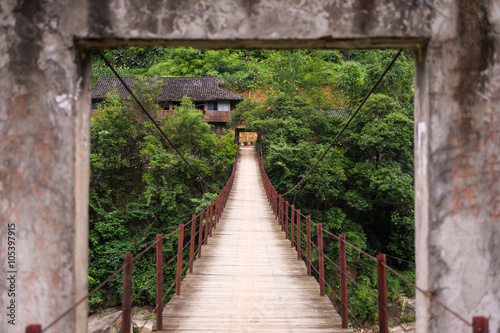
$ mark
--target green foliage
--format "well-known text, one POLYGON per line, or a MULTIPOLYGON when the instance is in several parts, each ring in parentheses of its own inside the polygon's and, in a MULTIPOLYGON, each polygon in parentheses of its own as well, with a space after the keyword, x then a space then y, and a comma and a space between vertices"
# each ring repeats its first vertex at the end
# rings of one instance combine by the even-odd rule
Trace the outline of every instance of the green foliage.
MULTIPOLYGON (((226 88, 237 91, 259 88, 269 93, 265 101, 258 103, 250 99, 241 102, 232 113, 230 126, 242 125, 261 134, 260 145, 266 171, 279 193, 284 193, 294 186, 317 160, 344 124, 344 119, 329 111, 344 106, 343 115, 349 115, 376 81, 394 55, 395 50, 245 50, 198 50, 190 48, 127 49, 106 52, 122 75, 149 76, 199 76, 216 75, 226 88)), ((410 261, 414 261, 413 102, 413 51, 404 51, 340 139, 301 187, 286 198, 328 231, 335 234, 344 233, 350 243, 363 250, 381 252, 410 261)), ((98 117, 92 121, 92 179, 90 195, 90 226, 91 260, 104 259, 88 273, 96 280, 89 285, 94 286, 111 270, 120 267, 122 258, 112 256, 127 251, 136 253, 147 245, 157 232, 165 233, 174 230, 177 224, 189 220, 189 215, 205 206, 213 197, 213 193, 204 193, 192 172, 159 138, 149 123, 136 112, 130 101, 124 105, 115 95, 111 95, 98 112, 98 117)), ((164 130, 203 177, 220 185, 228 174, 234 154, 233 135, 215 136, 198 112, 186 98, 170 117, 161 122, 164 130)), ((376 298, 376 265, 348 246, 348 268, 358 284, 376 298)), ((355 316, 364 323, 375 323, 378 315, 376 305, 355 283, 349 285, 349 305, 355 316)), ((390 273, 388 279, 390 302, 396 302, 403 297, 414 297, 413 290, 390 273)), ((102 306, 110 299, 119 295, 120 285, 112 281, 110 288, 94 296, 90 302, 102 306)), ((137 87, 149 108, 155 109, 155 103, 147 97, 156 95, 154 80, 149 78, 148 85, 141 81, 137 87)), ((388 258, 388 263, 414 282, 414 267, 405 261, 388 258)), ((333 287, 338 289, 339 279, 335 266, 326 262, 326 276, 333 287)), ((94 56, 93 83, 98 75, 111 75, 100 59, 94 56)), ((324 245, 332 259, 338 255, 338 241, 327 237, 324 245)), ((141 277, 136 289, 153 274, 146 260, 138 270, 141 277)), ((165 257, 173 253, 173 242, 166 243, 165 257)), ((151 294, 147 293, 141 301, 147 302, 151 294)), ((313 250, 312 260, 317 261, 317 253, 313 250)))
MULTIPOLYGON (((94 280, 88 280, 91 290, 122 265, 124 253, 138 253, 154 242, 156 233, 165 234, 177 230, 178 224, 190 221, 191 214, 216 195, 203 189, 193 173, 157 132, 151 121, 142 114, 132 100, 123 101, 116 93, 111 93, 100 107, 95 118, 91 120, 91 177, 89 201, 89 274, 94 280)), ((234 137, 231 132, 223 137, 216 135, 202 118, 202 114, 196 110, 187 97, 171 116, 160 122, 162 128, 201 175, 216 188, 221 188, 231 170, 235 152, 234 137)), ((134 262, 133 294, 138 293, 155 273, 154 251, 150 250, 134 262)), ((93 309, 116 304, 121 298, 121 279, 119 275, 103 289, 91 297, 89 301, 93 309)), ((134 87, 135 93, 154 116, 159 106, 153 101, 159 90, 153 79, 138 81, 134 87)), ((173 236, 164 240, 164 258, 169 259, 175 255, 177 239, 173 236)), ((137 304, 154 304, 154 283, 136 300, 137 304)), ((166 287, 172 282, 174 268, 170 266, 165 270, 164 279, 166 287)))
POLYGON ((229 124, 228 122, 228 126, 233 128, 250 122, 246 119, 251 113, 258 105, 258 103, 249 98, 238 104, 236 108, 231 112, 231 118, 229 124))
POLYGON ((216 139, 211 130, 210 125, 203 121, 204 114, 194 108, 194 106, 188 97, 184 97, 180 106, 174 108, 174 112, 172 117, 165 120, 165 125, 168 133, 176 136, 172 139, 174 143, 180 150, 188 153, 192 156, 210 158, 212 153, 216 146, 216 139))
MULTIPOLYGON (((164 49, 160 47, 151 49, 136 47, 130 47, 118 50, 106 50, 103 52, 108 59, 114 66, 118 73, 122 76, 143 76, 146 72, 147 68, 153 64, 163 52, 164 49)), ((92 55, 92 85, 96 82, 98 77, 103 76, 114 76, 113 72, 109 68, 104 61, 95 50, 92 55)))
POLYGON ((337 66, 338 78, 337 85, 338 83, 338 88, 342 90, 347 99, 347 103, 352 106, 357 105, 361 100, 363 96, 365 84, 366 70, 362 65, 356 62, 344 62, 337 66))
POLYGON ((239 50, 222 50, 218 51, 212 50, 199 50, 191 48, 172 48, 168 49, 164 49, 163 53, 156 64, 150 67, 146 73, 149 76, 219 76, 222 84, 230 88, 240 90, 244 90, 251 86, 256 79, 257 71, 253 63, 249 64, 246 60, 248 56, 248 52, 239 50))
POLYGON ((297 49, 297 51, 274 51, 264 62, 268 69, 267 75, 264 80, 265 84, 271 86, 277 91, 292 94, 303 92, 320 85, 325 84, 332 80, 333 73, 324 69, 325 63, 322 59, 310 56, 308 53, 297 49))
MULTIPOLYGON (((313 85, 334 83, 336 76, 335 65, 341 62, 341 55, 339 51, 333 50, 311 50, 289 51, 254 50, 200 50, 192 48, 167 48, 159 47, 150 49, 138 47, 129 47, 118 50, 108 50, 104 52, 106 56, 112 63, 120 75, 127 76, 218 76, 222 84, 231 90, 242 91, 255 87, 266 88, 272 87, 280 91, 309 93, 313 85)), ((93 64, 92 71, 92 81, 94 84, 99 76, 112 76, 112 73, 98 54, 94 53, 92 57, 93 64)))

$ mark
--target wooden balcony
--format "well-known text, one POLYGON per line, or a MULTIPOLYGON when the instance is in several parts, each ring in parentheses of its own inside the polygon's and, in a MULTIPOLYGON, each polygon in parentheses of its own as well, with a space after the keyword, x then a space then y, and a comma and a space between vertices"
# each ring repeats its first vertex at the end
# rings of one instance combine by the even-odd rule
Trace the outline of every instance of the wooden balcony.
POLYGON ((173 111, 171 110, 162 110, 158 112, 158 114, 160 118, 160 119, 164 119, 167 115, 171 116, 173 113, 173 111))
POLYGON ((205 118, 206 121, 210 123, 214 122, 225 123, 229 122, 230 118, 230 111, 205 111, 207 117, 209 118, 205 118))
MULTIPOLYGON (((204 120, 210 123, 225 123, 229 122, 230 118, 230 111, 205 111, 205 115, 208 117, 204 117, 204 120)), ((172 115, 174 111, 168 110, 163 110, 159 112, 160 118, 164 118, 168 115, 172 115)), ((200 110, 200 112, 204 112, 202 111, 200 110)))

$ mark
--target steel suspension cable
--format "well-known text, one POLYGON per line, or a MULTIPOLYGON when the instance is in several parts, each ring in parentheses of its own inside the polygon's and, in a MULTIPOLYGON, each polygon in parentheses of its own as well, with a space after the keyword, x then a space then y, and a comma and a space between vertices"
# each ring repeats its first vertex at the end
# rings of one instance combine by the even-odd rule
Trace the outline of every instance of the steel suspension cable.
POLYGON ((341 302, 341 299, 334 290, 332 286, 328 283, 326 279, 324 279, 324 282, 326 286, 330 289, 331 293, 333 293, 333 294, 337 300, 341 302))
MULTIPOLYGON (((156 271, 155 273, 151 279, 149 280, 148 281, 138 293, 131 301, 131 304, 144 292, 149 284, 156 278, 156 271)), ((163 271, 167 266, 177 258, 177 254, 176 254, 164 265, 163 265, 161 270, 163 271)), ((184 251, 189 244, 190 246, 191 241, 188 241, 184 247, 183 246, 182 252, 184 252, 184 251)))
MULTIPOLYGON (((447 306, 442 302, 435 297, 429 292, 421 288, 404 276, 391 267, 384 263, 382 263, 383 266, 404 281, 413 287, 417 291, 421 293, 432 301, 436 302, 438 304, 442 307, 447 311, 463 322, 469 326, 472 326, 472 324, 456 312, 447 306)), ((357 247, 348 242, 343 239, 343 242, 369 258, 377 262, 377 258, 374 257, 363 251, 357 247)), ((313 243, 312 245, 319 251, 319 250, 313 243)), ((352 281, 357 284, 354 280, 350 280, 352 281)), ((325 232, 324 228, 322 232, 325 232)), ((327 234, 334 235, 329 233, 327 233, 327 234)))
POLYGON ((447 311, 452 314, 463 322, 469 326, 472 326, 472 323, 471 323, 456 312, 447 306, 442 302, 435 297, 429 292, 421 288, 404 276, 391 267, 384 263, 382 263, 383 266, 401 279, 406 282, 414 288, 432 301, 436 302, 438 304, 442 307, 447 311))
POLYGON ((323 254, 324 258, 328 259, 326 260, 328 261, 335 267, 340 271, 341 271, 340 267, 325 254, 323 254))
POLYGON ((51 327, 68 314, 84 301, 92 295, 99 290, 105 285, 112 279, 122 271, 124 270, 126 265, 124 265, 116 271, 109 277, 89 293, 83 297, 71 307, 54 320, 49 324, 41 330, 41 332, 45 332, 51 327))
POLYGON ((319 158, 306 174, 294 187, 284 194, 282 196, 288 195, 290 193, 301 186, 301 185, 315 168, 322 160, 326 155, 331 148, 337 141, 344 131, 354 118, 378 85, 392 66, 402 52, 401 48, 396 54, 383 72, 367 94, 362 101, 355 111, 350 117, 328 147, 319 158))
MULTIPOLYGON (((163 307, 163 302, 166 297, 168 294, 176 284, 176 283, 175 279, 173 282, 162 298, 162 305, 163 307)), ((147 317, 151 317, 152 313, 156 311, 158 307, 159 304, 158 303, 152 311, 151 311, 147 317)), ((189 264, 186 264, 186 265, 183 270, 182 269, 181 275, 185 273, 189 266, 189 264)), ((143 329, 147 322, 147 319, 139 330, 140 332, 143 329)))
MULTIPOLYGON (((460 320, 468 326, 472 326, 472 324, 463 317, 432 295, 431 293, 421 288, 398 272, 393 268, 389 266, 385 263, 382 263, 383 266, 394 274, 401 279, 413 287, 417 291, 421 293, 426 297, 440 305, 440 306, 460 320)), ((352 244, 344 240, 342 240, 345 244, 351 247, 375 262, 377 262, 377 258, 371 255, 352 244)), ((366 294, 375 302, 377 302, 374 297, 359 284, 355 280, 350 274, 346 274, 348 279, 355 284, 366 294)), ((324 229, 322 229, 326 236, 336 240, 340 239, 338 236, 331 233, 324 229)), ((325 258, 338 269, 340 270, 337 264, 335 264, 323 251, 324 258, 325 258)), ((398 318, 397 318, 388 311, 387 311, 391 316, 394 320, 398 321, 398 325, 405 329, 402 325, 398 318)), ((404 261, 414 265, 414 263, 403 259, 392 256, 388 256, 395 259, 404 261)), ((319 249, 314 242, 311 242, 312 247, 319 253, 319 249)), ((311 268, 319 275, 319 272, 314 265, 311 265, 311 268)), ((374 250, 369 249, 367 250, 378 252, 374 250)), ((305 235, 301 230, 299 231, 305 235)), ((289 218, 290 222, 291 220, 290 216, 289 218)), ((349 312, 352 313, 349 308, 349 312)), ((325 279, 325 283, 327 284, 325 279)), ((309 222, 313 223, 312 221, 309 222)))
MULTIPOLYGON (((138 330, 141 331, 147 323, 151 318, 153 312, 157 311, 159 303, 155 307, 146 317, 147 318, 143 324, 143 326, 138 330)), ((172 284, 171 284, 169 288, 164 294, 161 301, 161 306, 163 306, 163 302, 166 297, 175 285, 176 283, 175 279, 172 284)))
MULTIPOLYGON (((132 304, 146 289, 156 278, 156 270, 153 275, 136 295, 130 302, 132 304)), ((165 268, 177 258, 177 254, 176 254, 164 265, 163 265, 161 270, 163 271, 165 268)))
POLYGON ((191 164, 190 164, 179 150, 174 144, 168 137, 161 128, 151 115, 147 112, 145 108, 125 82, 122 77, 118 74, 113 66, 100 49, 98 52, 107 65, 112 71, 125 88, 130 94, 136 103, 152 122, 157 129, 160 133, 186 164, 195 174, 198 178, 217 193, 218 191, 201 177, 191 164))
MULTIPOLYGON (((386 254, 385 254, 387 257, 395 259, 403 262, 408 263, 415 266, 415 262, 409 261, 392 255, 386 254)), ((339 237, 323 229, 323 232, 327 234, 327 236, 328 236, 334 239, 339 240, 339 237)), ((382 253, 378 251, 372 249, 366 248, 367 251, 370 251, 376 254, 382 253)), ((315 226, 316 226, 316 222, 315 224, 311 219, 310 222, 310 223, 315 226)), ((307 218, 307 216, 301 213, 300 215, 305 218, 307 218)), ((303 231, 302 234, 304 234, 303 231)))

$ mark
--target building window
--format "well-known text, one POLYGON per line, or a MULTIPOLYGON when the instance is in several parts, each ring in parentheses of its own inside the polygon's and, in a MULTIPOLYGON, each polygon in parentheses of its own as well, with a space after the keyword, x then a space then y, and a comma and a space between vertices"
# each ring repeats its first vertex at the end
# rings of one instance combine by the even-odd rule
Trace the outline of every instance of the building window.
POLYGON ((219 105, 218 110, 221 111, 229 111, 229 102, 227 101, 222 101, 218 103, 219 105))
POLYGON ((169 108, 169 102, 167 101, 161 101, 157 104, 160 106, 161 110, 168 110, 169 108))
POLYGON ((101 101, 93 100, 92 103, 91 110, 98 110, 98 106, 100 102, 101 101))
POLYGON ((197 102, 194 102, 195 109, 203 111, 205 110, 205 102, 201 101, 203 102, 195 101, 197 102))
POLYGON ((207 110, 210 111, 216 111, 218 109, 217 106, 217 102, 207 102, 207 110))

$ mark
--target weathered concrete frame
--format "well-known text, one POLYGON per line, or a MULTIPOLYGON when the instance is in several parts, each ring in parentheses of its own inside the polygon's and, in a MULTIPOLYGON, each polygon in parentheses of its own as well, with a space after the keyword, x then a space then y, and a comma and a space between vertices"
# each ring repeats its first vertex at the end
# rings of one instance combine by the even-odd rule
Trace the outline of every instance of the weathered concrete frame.
MULTIPOLYGON (((0 234, 5 236, 9 224, 16 224, 16 295, 17 315, 15 328, 0 318, 0 331, 21 333, 29 322, 46 325, 87 292, 88 190, 89 169, 90 49, 137 45, 190 46, 208 48, 413 48, 417 50, 415 90, 415 153, 417 284, 469 320, 476 315, 490 316, 490 331, 500 333, 500 159, 500 51, 500 3, 490 0, 400 0, 293 1, 187 0, 183 1, 83 0, 76 2, 68 0, 27 1, 5 0, 0 5, 0 234)), ((418 293, 417 332, 469 332, 470 328, 418 293)), ((87 306, 83 304, 54 327, 50 332, 86 332, 87 306)), ((7 239, 1 236, 0 244, 0 308, 5 309, 11 300, 7 293, 7 239)))

